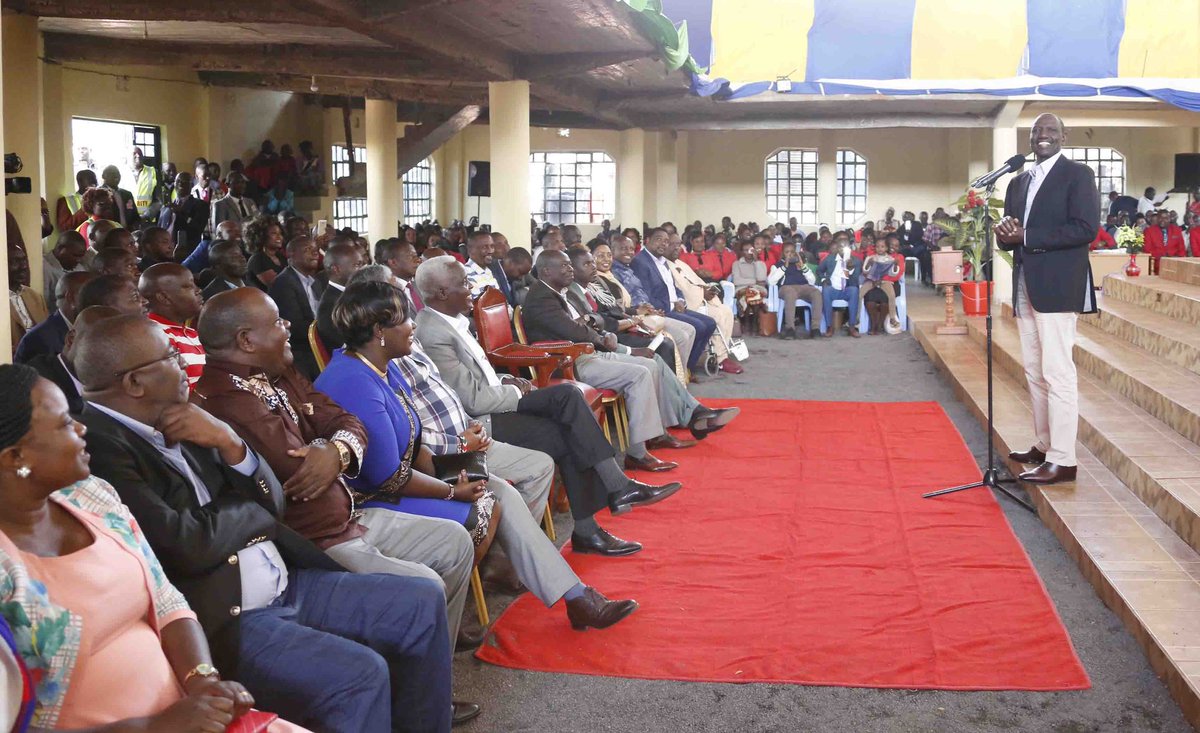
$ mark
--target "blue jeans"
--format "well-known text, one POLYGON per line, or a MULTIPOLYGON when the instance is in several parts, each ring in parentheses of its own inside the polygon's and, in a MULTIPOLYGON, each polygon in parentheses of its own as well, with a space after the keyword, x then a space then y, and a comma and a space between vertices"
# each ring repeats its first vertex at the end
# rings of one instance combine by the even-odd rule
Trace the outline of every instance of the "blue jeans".
POLYGON ((833 300, 845 300, 848 304, 848 324, 852 329, 857 326, 859 314, 859 286, 848 284, 841 290, 836 290, 829 284, 822 286, 823 308, 823 313, 825 328, 831 330, 833 326, 833 300))
POLYGON ((687 323, 693 326, 697 332, 690 354, 686 356, 689 369, 693 369, 707 350, 709 342, 716 329, 716 323, 714 319, 707 315, 695 311, 687 310, 681 313, 669 309, 666 313, 667 317, 687 323))
POLYGON ((377 574, 369 575, 311 570, 292 571, 287 590, 273 605, 241 614, 238 678, 254 696, 258 707, 313 730, 346 733, 445 732, 450 730, 451 704, 451 678, 444 593, 436 583, 423 578, 377 574))

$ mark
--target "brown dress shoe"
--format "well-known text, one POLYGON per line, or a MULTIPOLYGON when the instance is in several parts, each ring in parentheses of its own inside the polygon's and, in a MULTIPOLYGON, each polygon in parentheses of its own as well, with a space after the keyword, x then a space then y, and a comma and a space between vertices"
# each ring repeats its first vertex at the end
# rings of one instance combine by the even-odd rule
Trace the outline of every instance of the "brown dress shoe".
POLYGON ((1073 466, 1062 466, 1048 462, 1044 462, 1035 469, 1021 473, 1019 478, 1025 482, 1040 484, 1053 484, 1076 481, 1077 467, 1073 466))
POLYGON ((610 600, 594 588, 587 586, 582 597, 567 601, 567 614, 573 630, 583 631, 589 628, 604 629, 616 624, 625 618, 638 608, 638 603, 633 600, 610 600))
POLYGON ((659 472, 671 470, 678 467, 677 463, 669 461, 663 461, 658 459, 651 454, 647 453, 643 458, 637 459, 627 455, 625 459, 625 468, 631 470, 643 470, 653 472, 659 472))
POLYGON ((698 440, 682 439, 678 438, 668 433, 663 434, 647 442, 646 445, 648 449, 668 448, 679 449, 692 447, 698 444, 698 440))
POLYGON ((861 334, 857 327, 858 326, 851 326, 849 330, 849 335, 854 338, 860 338, 861 334))
POLYGON ((1036 466, 1046 461, 1046 454, 1035 446, 1024 452, 1010 452, 1008 456, 1010 459, 1023 464, 1036 466))
POLYGON ((827 328, 827 329, 821 332, 821 335, 826 338, 831 338, 833 335, 832 330, 831 330, 827 328))

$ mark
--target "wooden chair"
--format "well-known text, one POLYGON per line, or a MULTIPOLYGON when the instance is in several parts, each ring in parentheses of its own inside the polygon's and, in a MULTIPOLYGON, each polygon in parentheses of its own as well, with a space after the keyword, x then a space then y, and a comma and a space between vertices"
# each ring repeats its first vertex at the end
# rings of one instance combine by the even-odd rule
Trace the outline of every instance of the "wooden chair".
POLYGON ((331 353, 322 342, 318 333, 315 319, 309 326, 307 333, 309 344, 316 361, 319 370, 322 372, 331 359, 331 353))
POLYGON ((474 567, 470 579, 470 585, 477 609, 477 615, 481 625, 485 628, 489 626, 490 622, 490 618, 482 587, 481 578, 477 567, 474 567))

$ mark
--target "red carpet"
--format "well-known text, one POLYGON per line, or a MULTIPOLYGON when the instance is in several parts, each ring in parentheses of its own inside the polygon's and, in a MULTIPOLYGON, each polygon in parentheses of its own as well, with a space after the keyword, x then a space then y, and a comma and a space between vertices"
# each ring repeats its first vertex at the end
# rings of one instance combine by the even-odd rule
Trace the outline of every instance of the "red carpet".
POLYGON ((920 498, 922 491, 978 480, 979 469, 952 423, 936 403, 877 404, 747 400, 738 421, 695 448, 661 454, 682 460, 680 468, 664 476, 684 481, 685 489, 666 501, 617 518, 600 514, 601 524, 619 536, 643 542, 645 549, 633 557, 608 559, 565 552, 582 579, 613 598, 638 598, 641 609, 611 630, 572 632, 561 605, 550 611, 526 593, 494 625, 494 636, 476 655, 498 665, 532 670, 652 679, 972 690, 1068 690, 1088 688, 1089 680, 1045 590, 990 491, 978 489, 931 501, 920 498))

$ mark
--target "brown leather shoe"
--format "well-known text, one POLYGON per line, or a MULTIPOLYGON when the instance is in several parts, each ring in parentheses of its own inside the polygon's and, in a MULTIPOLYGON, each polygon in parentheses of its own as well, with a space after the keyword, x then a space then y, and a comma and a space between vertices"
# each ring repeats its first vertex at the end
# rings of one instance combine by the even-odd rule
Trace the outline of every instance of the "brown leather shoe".
POLYGON ((683 439, 678 438, 668 433, 663 434, 647 442, 646 445, 648 449, 668 448, 679 449, 695 446, 698 442, 697 440, 683 439))
POLYGON ((638 603, 633 600, 610 600, 591 586, 585 588, 583 597, 567 601, 567 614, 573 630, 584 631, 589 628, 604 629, 616 624, 625 618, 638 608, 638 603))
POLYGON ((849 335, 854 338, 860 338, 861 334, 856 325, 849 328, 849 335))
POLYGON ((678 467, 677 463, 669 461, 663 461, 658 459, 651 454, 647 453, 645 457, 637 459, 627 455, 625 459, 625 468, 629 470, 643 470, 653 472, 659 472, 671 470, 678 467))
POLYGON ((721 372, 729 374, 738 375, 744 373, 744 368, 737 362, 731 358, 728 358, 722 361, 719 368, 721 372))
POLYGON ((1053 484, 1076 481, 1077 467, 1073 466, 1062 466, 1048 462, 1044 462, 1035 469, 1021 473, 1019 478, 1025 482, 1040 484, 1053 484))
POLYGON ((1013 460, 1023 464, 1036 466, 1046 461, 1046 454, 1034 446, 1024 452, 1010 452, 1008 457, 1013 460))

